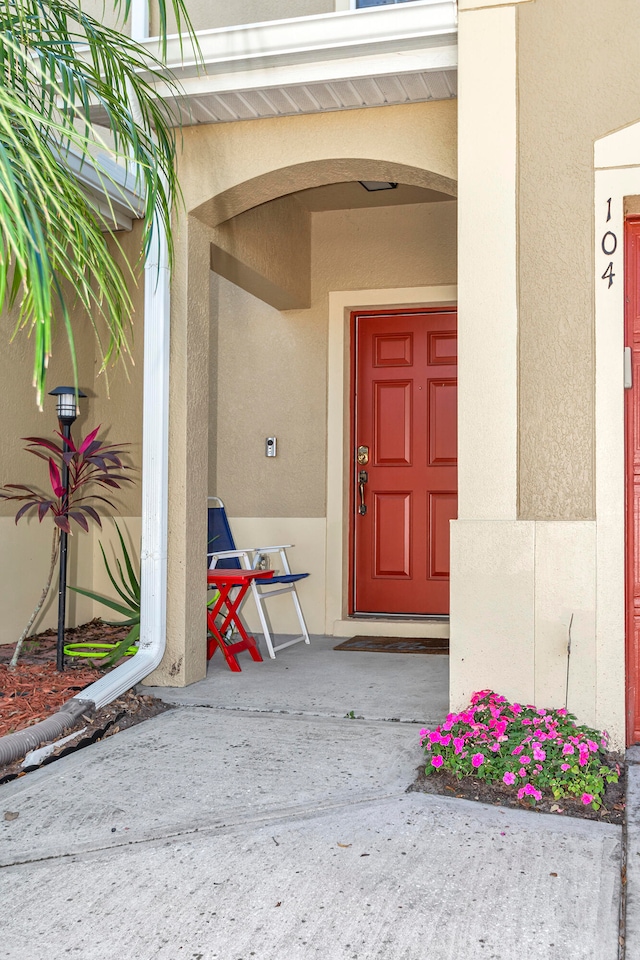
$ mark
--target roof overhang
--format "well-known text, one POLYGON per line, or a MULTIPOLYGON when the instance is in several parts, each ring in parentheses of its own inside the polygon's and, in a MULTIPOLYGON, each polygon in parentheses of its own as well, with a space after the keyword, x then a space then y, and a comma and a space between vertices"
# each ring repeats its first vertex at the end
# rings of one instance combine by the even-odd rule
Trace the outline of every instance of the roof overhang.
MULTIPOLYGON (((202 61, 195 61, 187 39, 169 37, 165 65, 182 86, 179 98, 168 84, 147 75, 159 95, 175 108, 182 125, 190 125, 312 113, 455 98, 457 91, 457 6, 455 0, 419 0, 415 2, 202 31, 197 34, 202 61)), ((159 58, 160 51, 157 38, 141 41, 151 54, 159 58)), ((92 119, 101 122, 97 109, 92 119)))
POLYGON ((69 150, 64 153, 63 161, 73 172, 83 191, 105 225, 108 229, 119 230, 131 230, 133 221, 141 217, 144 211, 144 203, 141 193, 142 187, 131 170, 127 169, 103 152, 99 152, 96 156, 88 156, 82 157, 75 152, 69 150))

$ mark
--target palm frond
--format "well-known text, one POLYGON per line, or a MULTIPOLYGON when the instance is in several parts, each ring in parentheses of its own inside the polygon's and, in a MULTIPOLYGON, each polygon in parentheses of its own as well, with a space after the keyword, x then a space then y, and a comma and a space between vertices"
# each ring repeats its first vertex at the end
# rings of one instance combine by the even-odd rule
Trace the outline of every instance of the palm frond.
MULTIPOLYGON (((122 171, 129 174, 140 197, 144 254, 151 250, 157 220, 163 224, 169 239, 170 264, 172 259, 171 222, 173 203, 181 198, 176 169, 175 119, 154 92, 153 81, 161 78, 173 94, 180 92, 161 62, 129 37, 96 21, 73 0, 0 0, 0 310, 17 304, 18 316, 14 331, 25 330, 34 338, 33 376, 38 405, 42 403, 52 345, 52 321, 57 313, 66 331, 77 385, 72 305, 78 303, 94 327, 103 366, 128 352, 127 337, 132 308, 129 291, 135 264, 120 268, 117 258, 126 263, 110 222, 96 209, 76 178, 73 168, 89 163, 103 185, 125 198, 121 179, 95 159, 105 145, 90 115, 98 107, 109 131, 109 150, 122 171), (107 330, 103 344, 101 328, 107 330)), ((170 0, 179 26, 196 42, 183 0, 170 0)), ((162 51, 165 55, 167 2, 159 0, 162 51)), ((113 6, 127 16, 131 0, 112 0, 113 6)))

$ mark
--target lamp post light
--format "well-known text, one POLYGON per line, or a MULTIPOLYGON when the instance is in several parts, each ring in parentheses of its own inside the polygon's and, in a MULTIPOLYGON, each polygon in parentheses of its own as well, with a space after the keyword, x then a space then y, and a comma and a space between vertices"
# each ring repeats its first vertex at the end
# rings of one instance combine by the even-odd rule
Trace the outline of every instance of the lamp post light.
MULTIPOLYGON (((68 439, 70 438, 71 426, 76 419, 79 412, 78 405, 79 398, 85 398, 86 394, 72 387, 60 386, 49 392, 49 395, 56 396, 57 400, 56 410, 63 439, 63 454, 69 450, 68 439)), ((60 537, 59 582, 58 601, 57 663, 57 671, 64 671, 64 637, 66 610, 67 552, 67 533, 61 530, 60 537)), ((65 513, 68 508, 69 473, 67 464, 63 457, 61 481, 64 489, 63 502, 65 513)))

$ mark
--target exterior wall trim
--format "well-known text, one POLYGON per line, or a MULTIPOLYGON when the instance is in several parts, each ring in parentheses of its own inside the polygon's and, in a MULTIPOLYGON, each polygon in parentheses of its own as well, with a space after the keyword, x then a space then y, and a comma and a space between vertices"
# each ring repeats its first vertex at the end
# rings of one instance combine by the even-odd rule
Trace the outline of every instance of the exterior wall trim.
MULTIPOLYGON (((594 146, 595 183, 594 220, 595 348, 596 352, 595 403, 596 512, 598 528, 596 565, 597 581, 597 703, 619 704, 622 717, 616 718, 624 729, 625 656, 625 452, 624 383, 623 357, 624 341, 624 197, 640 195, 640 121, 600 139, 594 146), (616 249, 611 255, 603 251, 603 237, 608 231, 617 237, 616 249), (613 264, 614 281, 611 285, 601 276, 613 264)), ((610 729, 611 720, 599 710, 598 723, 610 729)))
MULTIPOLYGON (((454 39, 457 23, 456 0, 419 0, 410 4, 405 3, 386 7, 339 12, 198 31, 197 36, 200 46, 202 61, 184 59, 188 46, 183 46, 179 35, 167 39, 166 64, 172 68, 181 68, 182 78, 196 75, 204 67, 205 71, 219 72, 224 64, 236 70, 254 67, 264 68, 265 64, 310 60, 318 61, 329 57, 362 55, 367 53, 403 49, 410 45, 425 46, 428 41, 438 46, 447 35, 454 39)), ((157 37, 143 42, 156 57, 160 58, 160 46, 157 37)))
MULTIPOLYGON (((457 45, 457 9, 455 0, 419 0, 415 2, 360 10, 343 9, 333 13, 197 31, 201 57, 198 61, 178 36, 168 38, 166 63, 180 78, 181 91, 178 98, 159 75, 144 74, 160 97, 166 98, 184 126, 366 107, 454 98, 456 94, 457 45), (381 89, 369 81, 381 80, 381 89)), ((162 59, 158 38, 136 37, 153 56, 162 59)), ((136 0, 132 26, 137 35, 146 28, 139 6, 144 0, 136 0)), ((106 119, 101 105, 93 105, 91 116, 98 124, 106 119)))
POLYGON ((344 625, 348 612, 349 565, 349 430, 350 400, 350 316, 352 311, 392 308, 413 308, 456 305, 457 299, 457 285, 439 285, 408 288, 355 290, 329 292, 328 380, 327 384, 328 402, 327 419, 328 435, 327 458, 326 593, 325 631, 326 635, 344 635, 344 625))

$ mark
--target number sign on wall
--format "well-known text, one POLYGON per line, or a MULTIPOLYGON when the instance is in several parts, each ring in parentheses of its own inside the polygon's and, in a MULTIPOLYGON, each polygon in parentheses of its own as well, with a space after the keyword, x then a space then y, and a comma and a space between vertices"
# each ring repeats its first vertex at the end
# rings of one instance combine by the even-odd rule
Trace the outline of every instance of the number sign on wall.
MULTIPOLYGON (((606 229, 603 233, 601 241, 601 249, 606 258, 611 258, 616 253, 618 242, 616 234, 611 229, 606 229)), ((612 286, 616 275, 614 272, 614 261, 609 259, 601 278, 608 281, 608 289, 612 286)), ((609 198, 606 205, 606 209, 607 213, 605 222, 605 226, 612 219, 611 210, 611 205, 612 199, 609 198)))

